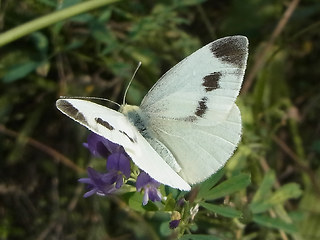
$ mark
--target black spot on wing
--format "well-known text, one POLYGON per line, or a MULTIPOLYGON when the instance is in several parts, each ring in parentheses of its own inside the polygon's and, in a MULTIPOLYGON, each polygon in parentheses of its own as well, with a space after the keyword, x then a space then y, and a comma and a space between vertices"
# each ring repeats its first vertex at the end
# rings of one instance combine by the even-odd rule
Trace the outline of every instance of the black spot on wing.
POLYGON ((195 112, 195 115, 199 117, 203 117, 206 112, 207 108, 208 110, 207 104, 206 104, 208 99, 207 97, 203 97, 198 103, 198 106, 195 112))
POLYGON ((61 99, 57 101, 56 105, 58 108, 59 109, 66 114, 77 121, 78 121, 85 125, 88 125, 88 123, 86 119, 82 113, 75 107, 69 102, 65 100, 61 100, 61 99))
POLYGON ((205 88, 206 92, 208 92, 216 89, 220 87, 219 85, 219 81, 222 75, 220 72, 215 72, 208 75, 203 78, 203 82, 202 84, 205 88))
POLYGON ((95 121, 99 124, 105 127, 110 130, 114 130, 114 127, 111 125, 106 121, 100 118, 95 118, 95 121))
POLYGON ((231 64, 237 67, 241 68, 245 67, 246 61, 248 42, 247 38, 242 36, 238 36, 236 37, 229 37, 223 38, 212 43, 210 49, 214 55, 214 56, 218 58, 224 62, 231 64))
POLYGON ((133 143, 137 142, 126 133, 126 132, 119 130, 119 132, 126 136, 132 143, 133 143))

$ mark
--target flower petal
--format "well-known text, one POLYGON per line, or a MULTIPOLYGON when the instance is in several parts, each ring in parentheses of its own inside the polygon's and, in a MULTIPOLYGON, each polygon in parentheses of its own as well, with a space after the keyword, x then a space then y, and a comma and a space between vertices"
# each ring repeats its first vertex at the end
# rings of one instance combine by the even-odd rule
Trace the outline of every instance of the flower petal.
POLYGON ((102 174, 96 171, 92 168, 88 167, 87 171, 88 173, 89 178, 82 178, 77 181, 84 183, 89 185, 86 187, 90 190, 84 195, 84 197, 88 197, 96 193, 96 194, 105 196, 114 192, 117 190, 114 185, 118 178, 117 172, 102 174))
POLYGON ((141 191, 143 187, 144 191, 143 205, 146 205, 149 199, 154 202, 157 201, 161 201, 162 197, 162 196, 158 188, 160 185, 161 184, 152 178, 146 173, 142 171, 141 171, 137 179, 136 183, 136 187, 138 191, 141 191))
POLYGON ((86 198, 91 196, 96 193, 96 189, 93 189, 89 191, 84 194, 83 197, 86 198))
POLYGON ((120 145, 116 144, 101 136, 94 133, 92 133, 88 136, 87 141, 88 142, 83 145, 88 148, 92 154, 93 155, 97 157, 102 157, 106 158, 112 153, 118 152, 122 151, 123 149, 120 145))
POLYGON ((158 189, 151 187, 149 187, 149 193, 148 191, 149 199, 154 202, 159 201, 161 201, 162 196, 161 195, 161 194, 158 189))
POLYGON ((103 141, 109 141, 104 138, 94 133, 91 133, 87 138, 87 144, 89 151, 90 149, 91 154, 97 157, 102 157, 107 158, 107 156, 111 153, 109 149, 105 146, 103 141))
POLYGON ((93 181, 89 178, 82 178, 78 179, 78 183, 79 182, 87 184, 93 184, 93 181))
POLYGON ((118 175, 118 177, 116 181, 115 188, 118 189, 123 185, 123 177, 120 175, 118 175))
POLYGON ((136 187, 138 191, 142 191, 140 190, 149 183, 151 178, 148 174, 142 171, 141 171, 138 177, 137 176, 136 187))
POLYGON ((130 159, 123 153, 112 153, 108 158, 107 164, 107 168, 109 171, 114 170, 122 172, 126 177, 127 178, 129 178, 131 172, 130 159))
POLYGON ((148 203, 149 199, 149 196, 148 191, 149 193, 148 189, 145 189, 144 195, 143 198, 143 206, 144 206, 148 203))
POLYGON ((174 229, 177 228, 181 220, 180 219, 178 220, 173 220, 169 222, 169 225, 170 229, 174 229))

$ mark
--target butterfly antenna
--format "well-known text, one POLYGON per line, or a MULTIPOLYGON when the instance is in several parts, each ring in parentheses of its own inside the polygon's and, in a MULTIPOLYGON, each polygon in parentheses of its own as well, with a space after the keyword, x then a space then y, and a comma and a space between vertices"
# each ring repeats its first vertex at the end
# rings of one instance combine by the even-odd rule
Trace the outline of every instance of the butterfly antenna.
POLYGON ((129 82, 129 83, 125 91, 123 101, 123 105, 125 105, 125 101, 128 90, 136 74, 138 70, 141 65, 141 62, 139 62, 137 67, 136 70, 135 70, 133 75, 130 81, 129 82))
POLYGON ((86 96, 72 97, 60 96, 60 99, 79 99, 94 100, 99 100, 104 101, 115 104, 116 105, 120 108, 120 104, 118 104, 118 103, 111 100, 97 97, 84 97, 86 96))

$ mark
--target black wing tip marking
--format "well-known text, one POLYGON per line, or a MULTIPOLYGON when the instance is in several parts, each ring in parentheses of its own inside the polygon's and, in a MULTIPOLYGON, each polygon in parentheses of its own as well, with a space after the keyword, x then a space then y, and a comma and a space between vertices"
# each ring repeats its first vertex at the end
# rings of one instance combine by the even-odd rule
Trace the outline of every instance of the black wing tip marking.
POLYGON ((99 124, 103 126, 112 131, 113 129, 114 131, 114 127, 106 121, 100 118, 95 118, 95 121, 99 124))
POLYGON ((224 62, 234 65, 239 68, 244 68, 246 65, 247 56, 248 52, 248 39, 244 36, 233 36, 231 37, 226 37, 213 42, 210 47, 211 52, 215 55, 214 56, 218 58, 224 62))
POLYGON ((205 87, 205 91, 208 92, 212 91, 216 89, 220 88, 219 83, 220 77, 221 79, 222 73, 220 72, 214 72, 208 75, 203 78, 203 83, 201 84, 205 87))
POLYGON ((67 115, 85 125, 88 125, 88 123, 86 119, 82 113, 75 107, 69 102, 67 100, 59 99, 56 103, 57 108, 67 115))

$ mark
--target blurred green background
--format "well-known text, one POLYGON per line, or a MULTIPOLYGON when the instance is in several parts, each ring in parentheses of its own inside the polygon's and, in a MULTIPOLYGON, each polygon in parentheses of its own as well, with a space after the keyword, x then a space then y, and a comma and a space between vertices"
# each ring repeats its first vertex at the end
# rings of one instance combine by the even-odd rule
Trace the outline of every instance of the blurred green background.
MULTIPOLYGON (((251 184, 245 190, 224 198, 222 202, 230 199, 245 216, 237 220, 200 212, 195 219, 194 233, 213 234, 219 239, 320 239, 320 181, 319 177, 320 153, 320 0, 291 0, 285 1, 263 0, 206 0, 170 0, 153 1, 123 0, 61 21, 3 45, 0 50, 0 239, 174 239, 167 227, 169 218, 165 213, 134 211, 120 198, 104 198, 96 196, 86 199, 81 198, 85 190, 76 180, 84 176, 86 167, 99 164, 82 145, 88 134, 87 130, 61 114, 55 107, 55 100, 61 96, 93 96, 107 98, 121 103, 124 91, 139 61, 143 63, 131 85, 127 98, 128 104, 138 104, 148 90, 160 76, 182 59, 202 46, 218 38, 231 35, 246 35, 249 40, 249 60, 243 87, 238 101, 243 119, 243 139, 235 155, 228 163, 226 173, 245 172, 251 174, 251 184), (291 227, 280 227, 275 223, 256 219, 248 206, 253 202, 257 192, 269 201, 266 215, 280 219, 291 227), (269 193, 260 188, 269 181, 269 193)), ((78 4, 81 0, 1 0, 0 5, 0 29, 1 33, 47 14, 78 4)))

